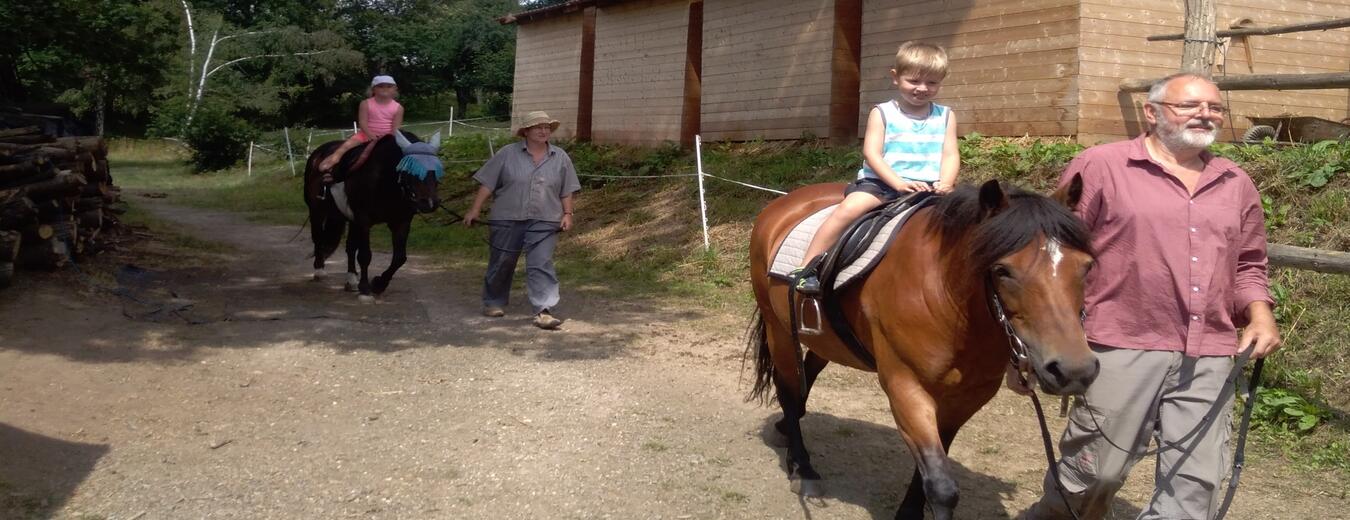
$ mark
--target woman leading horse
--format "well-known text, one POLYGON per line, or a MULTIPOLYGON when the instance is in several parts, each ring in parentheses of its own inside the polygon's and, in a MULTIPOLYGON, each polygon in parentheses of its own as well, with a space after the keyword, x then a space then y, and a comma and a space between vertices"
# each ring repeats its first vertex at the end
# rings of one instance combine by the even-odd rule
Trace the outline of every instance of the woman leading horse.
POLYGON ((785 416, 775 426, 788 440, 788 466, 795 490, 806 495, 820 495, 820 475, 812 468, 799 425, 814 378, 830 361, 877 373, 900 432, 916 462, 915 475, 895 518, 922 518, 926 504, 938 520, 951 519, 959 493, 946 452, 960 427, 996 394, 1005 373, 1014 336, 1024 345, 1029 367, 1046 391, 1057 394, 1080 394, 1096 376, 1098 365, 1086 342, 1080 320, 1083 304, 1083 278, 1092 262, 1087 232, 1070 211, 1082 190, 1076 179, 1051 198, 1004 187, 992 180, 979 188, 965 186, 914 213, 868 278, 838 293, 836 303, 876 363, 857 358, 825 322, 820 335, 800 337, 804 359, 789 320, 789 282, 769 278, 772 257, 792 227, 809 215, 841 199, 841 185, 815 185, 799 189, 770 203, 756 219, 750 245, 752 283, 758 307, 749 348, 755 352, 757 381, 750 398, 766 398, 771 383, 785 416), (1010 335, 991 309, 1001 306, 1013 331, 1010 335))

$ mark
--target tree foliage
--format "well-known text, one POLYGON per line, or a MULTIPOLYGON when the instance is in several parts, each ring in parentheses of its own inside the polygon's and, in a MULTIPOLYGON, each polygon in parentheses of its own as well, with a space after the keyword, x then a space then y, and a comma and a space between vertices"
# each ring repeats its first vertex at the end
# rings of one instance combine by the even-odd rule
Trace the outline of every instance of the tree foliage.
POLYGON ((373 74, 388 73, 397 77, 403 96, 430 96, 452 91, 462 114, 469 104, 494 102, 507 107, 514 65, 514 27, 501 25, 496 18, 513 11, 535 7, 536 2, 507 0, 203 0, 0 0, 0 84, 0 100, 44 110, 59 102, 92 124, 106 113, 114 131, 184 135, 199 111, 225 114, 259 127, 305 124, 338 124, 351 120, 373 74))

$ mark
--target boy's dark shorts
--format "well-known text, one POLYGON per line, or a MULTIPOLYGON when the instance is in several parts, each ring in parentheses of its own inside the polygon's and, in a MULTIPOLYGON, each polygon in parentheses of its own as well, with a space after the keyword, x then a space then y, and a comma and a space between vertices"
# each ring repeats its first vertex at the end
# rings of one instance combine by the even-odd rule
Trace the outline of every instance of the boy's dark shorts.
POLYGON ((883 201, 893 201, 907 194, 896 190, 884 182, 878 179, 866 178, 860 178, 849 184, 845 191, 845 197, 855 192, 862 192, 870 194, 883 201))

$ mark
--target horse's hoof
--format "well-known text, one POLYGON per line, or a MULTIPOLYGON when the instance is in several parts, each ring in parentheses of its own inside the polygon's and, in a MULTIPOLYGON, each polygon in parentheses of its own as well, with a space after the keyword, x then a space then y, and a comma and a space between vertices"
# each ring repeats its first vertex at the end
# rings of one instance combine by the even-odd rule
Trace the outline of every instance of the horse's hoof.
POLYGON ((313 281, 320 281, 324 279, 326 275, 325 271, 320 269, 316 269, 313 274, 313 281))
POLYGON ((367 304, 375 302, 375 297, 371 295, 366 294, 358 295, 358 300, 363 303, 367 303, 367 304))
POLYGON ((821 480, 817 479, 806 479, 794 478, 790 480, 791 490, 801 496, 806 497, 820 497, 824 496, 824 489, 821 480))
POLYGON ((387 278, 381 277, 376 277, 372 282, 372 292, 377 295, 381 294, 387 289, 389 282, 387 278))
POLYGON ((349 273, 346 282, 344 286, 344 290, 348 292, 356 292, 359 288, 359 278, 355 274, 349 273))
POLYGON ((344 285, 344 291, 349 292, 355 292, 359 289, 358 288, 357 284, 348 283, 344 285))

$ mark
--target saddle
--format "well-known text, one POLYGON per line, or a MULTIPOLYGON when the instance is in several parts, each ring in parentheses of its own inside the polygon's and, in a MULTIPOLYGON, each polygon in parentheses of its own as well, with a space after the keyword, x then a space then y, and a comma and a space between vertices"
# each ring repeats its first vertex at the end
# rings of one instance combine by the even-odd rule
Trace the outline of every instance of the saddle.
MULTIPOLYGON (((322 200, 330 196, 337 197, 336 192, 342 189, 348 173, 361 167, 367 162, 379 140, 364 143, 344 153, 342 158, 328 173, 333 181, 325 186, 321 180, 318 186, 317 199, 322 200)), ((349 208, 343 211, 350 219, 352 215, 349 208)), ((345 196, 344 201, 339 204, 345 206, 345 196)), ((379 139, 387 138, 387 135, 379 139)))
MULTIPOLYGON (((823 318, 828 320, 834 332, 856 357, 869 367, 875 369, 875 359, 854 333, 838 303, 836 294, 853 283, 866 278, 893 244, 898 231, 918 209, 930 204, 937 199, 932 192, 914 192, 870 211, 851 223, 834 246, 807 267, 815 269, 821 285, 821 295, 808 299, 815 311, 815 327, 807 327, 804 322, 799 323, 798 295, 796 291, 789 291, 789 303, 794 337, 798 331, 809 334, 820 334, 819 324, 823 318)), ((805 219, 794 228, 776 253, 769 275, 795 284, 789 274, 801 261, 806 245, 819 226, 833 209, 832 205, 823 209, 805 219)))

